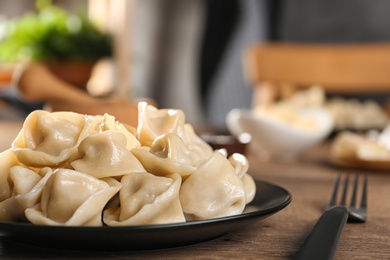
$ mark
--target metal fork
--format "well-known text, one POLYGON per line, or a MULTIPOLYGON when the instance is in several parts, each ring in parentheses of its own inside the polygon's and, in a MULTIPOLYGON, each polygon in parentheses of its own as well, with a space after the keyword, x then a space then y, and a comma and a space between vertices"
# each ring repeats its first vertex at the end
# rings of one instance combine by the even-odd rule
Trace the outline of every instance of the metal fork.
POLYGON ((314 259, 318 260, 323 259, 334 259, 335 254, 339 243, 342 232, 346 222, 365 223, 367 216, 367 174, 363 178, 363 182, 361 190, 361 198, 360 205, 357 207, 358 180, 360 176, 356 175, 353 186, 353 190, 349 206, 347 209, 347 202, 349 182, 349 175, 345 176, 341 199, 339 205, 337 202, 339 185, 341 177, 338 175, 335 182, 332 193, 329 205, 318 221, 300 249, 294 258, 295 260, 314 259))

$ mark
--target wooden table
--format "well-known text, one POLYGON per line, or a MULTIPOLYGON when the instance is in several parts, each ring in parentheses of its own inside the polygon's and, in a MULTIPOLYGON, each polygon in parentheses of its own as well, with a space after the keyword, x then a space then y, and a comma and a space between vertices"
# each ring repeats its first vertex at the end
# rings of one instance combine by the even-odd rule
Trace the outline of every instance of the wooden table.
MULTIPOLYGON (((331 191, 334 179, 340 169, 331 166, 327 161, 328 144, 323 144, 304 155, 299 161, 292 163, 262 162, 253 157, 249 157, 251 162, 251 173, 255 178, 273 183, 283 187, 291 193, 293 198, 291 204, 278 213, 243 230, 212 241, 182 248, 143 252, 115 252, 105 253, 61 251, 35 247, 19 244, 0 238, 0 258, 62 258, 67 259, 71 257, 101 259, 133 258, 140 259, 154 259, 158 258, 181 259, 187 258, 196 259, 290 259, 301 245, 327 204, 331 191)), ((336 259, 390 259, 390 253, 390 193, 390 172, 381 172, 367 171, 369 176, 368 199, 368 221, 363 224, 349 224, 345 227, 337 253, 336 259)), ((4 130, 4 121, 0 125, 0 130, 4 130)), ((19 127, 13 124, 14 130, 19 127)))

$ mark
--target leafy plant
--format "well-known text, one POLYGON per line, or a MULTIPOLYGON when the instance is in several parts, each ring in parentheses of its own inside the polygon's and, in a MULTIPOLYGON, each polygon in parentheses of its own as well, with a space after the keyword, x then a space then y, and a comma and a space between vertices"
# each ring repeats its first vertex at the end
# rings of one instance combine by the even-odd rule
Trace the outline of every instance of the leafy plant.
POLYGON ((71 14, 61 8, 52 5, 50 1, 42 1, 37 1, 37 12, 27 14, 16 20, 12 20, 3 24, 4 37, 0 42, 0 60, 4 62, 13 62, 35 60, 61 60, 80 59, 93 61, 112 55, 112 39, 109 34, 101 32, 88 18, 85 11, 80 11, 75 14, 71 14))

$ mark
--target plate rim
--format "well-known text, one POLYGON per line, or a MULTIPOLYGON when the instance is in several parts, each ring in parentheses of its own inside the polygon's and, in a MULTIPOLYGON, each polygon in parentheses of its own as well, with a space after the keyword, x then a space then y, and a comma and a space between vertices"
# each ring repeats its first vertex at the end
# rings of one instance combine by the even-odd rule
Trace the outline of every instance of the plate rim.
MULTIPOLYGON (((114 236, 114 240, 119 236, 123 235, 130 240, 137 236, 143 236, 147 233, 158 232, 163 233, 175 231, 177 236, 188 231, 198 232, 207 228, 213 228, 219 231, 212 230, 214 235, 195 236, 194 243, 176 243, 180 246, 200 243, 224 236, 235 231, 239 227, 244 227, 256 221, 267 218, 288 206, 292 200, 292 195, 288 190, 278 185, 265 181, 255 179, 256 187, 268 187, 279 193, 269 197, 267 201, 263 202, 264 207, 262 209, 262 204, 254 204, 256 198, 260 200, 263 198, 257 194, 253 201, 246 206, 252 205, 260 208, 249 212, 245 212, 241 214, 210 219, 166 224, 141 225, 133 226, 119 226, 115 227, 109 226, 57 226, 35 225, 28 223, 20 223, 0 221, 0 234, 3 238, 29 245, 49 248, 53 248, 54 240, 58 240, 60 235, 69 236, 75 236, 81 232, 85 238, 93 234, 97 236, 105 234, 109 237, 114 236), (29 237, 39 232, 40 238, 45 238, 55 233, 55 239, 45 245, 44 241, 37 242, 16 236, 24 233, 29 237), (229 224, 229 227, 220 228, 221 226, 229 224)), ((157 241, 151 246, 147 250, 178 247, 176 245, 168 246, 160 246, 165 243, 157 241)), ((86 245, 84 251, 98 251, 95 247, 91 249, 86 245)), ((98 244, 103 242, 104 238, 96 238, 95 242, 98 244)), ((136 251, 138 250, 129 247, 118 250, 136 251)), ((77 245, 73 245, 73 240, 67 251, 77 247, 77 245)), ((175 233, 168 239, 174 240, 175 233)), ((102 251, 113 251, 106 248, 102 251)))

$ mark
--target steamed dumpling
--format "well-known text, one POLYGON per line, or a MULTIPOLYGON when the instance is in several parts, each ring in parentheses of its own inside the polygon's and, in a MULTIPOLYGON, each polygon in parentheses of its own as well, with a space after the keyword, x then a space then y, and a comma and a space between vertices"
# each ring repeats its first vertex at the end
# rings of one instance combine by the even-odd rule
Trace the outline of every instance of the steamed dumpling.
POLYGON ((240 178, 243 183, 246 195, 246 204, 250 203, 254 198, 255 196, 256 190, 256 186, 255 182, 252 177, 248 173, 249 167, 249 163, 247 159, 244 155, 237 153, 233 153, 228 159, 231 164, 234 168, 236 175, 240 178))
POLYGON ((360 135, 352 132, 346 131, 339 134, 338 134, 332 143, 330 149, 330 153, 333 157, 340 158, 352 159, 356 158, 356 153, 359 148, 359 146, 365 142, 364 138, 360 135))
POLYGON ((184 127, 184 134, 182 138, 186 146, 189 150, 190 151, 190 155, 189 155, 193 165, 199 165, 203 163, 208 160, 213 153, 213 148, 206 142, 196 134, 191 124, 185 124, 184 127))
POLYGON ((177 135, 172 133, 168 133, 160 136, 155 139, 151 146, 149 151, 144 149, 133 149, 132 152, 144 166, 147 172, 149 172, 155 175, 164 176, 172 174, 177 173, 184 177, 189 175, 195 171, 196 167, 192 163, 190 159, 190 152, 185 145, 182 139, 177 135))
POLYGON ((37 173, 32 170, 19 166, 15 166, 10 168, 9 175, 9 180, 13 187, 12 194, 9 198, 1 202, 0 203, 0 221, 25 221, 25 217, 24 213, 25 209, 32 207, 39 203, 42 193, 43 188, 47 180, 53 172, 50 168, 47 167, 42 169, 37 173))
POLYGON ((151 146, 154 140, 159 136, 163 134, 170 133, 175 133, 182 137, 184 129, 183 128, 185 121, 185 117, 184 112, 180 110, 170 109, 158 109, 153 106, 149 105, 145 102, 139 102, 138 109, 139 113, 138 117, 137 136, 143 146, 151 146))
POLYGON ((152 146, 153 142, 160 136, 169 133, 173 133, 179 136, 183 141, 185 145, 190 152, 189 157, 193 165, 199 165, 208 159, 211 155, 213 151, 212 147, 197 135, 191 125, 185 123, 185 116, 183 110, 171 109, 158 109, 144 102, 141 102, 138 107, 139 111, 139 121, 137 129, 137 136, 143 146, 152 146))
POLYGON ((233 153, 228 159, 228 160, 234 168, 234 170, 236 174, 240 179, 248 172, 249 168, 249 163, 247 159, 244 155, 237 153, 233 153))
POLYGON ((246 204, 252 202, 255 197, 257 189, 256 186, 256 184, 252 176, 247 173, 247 174, 244 175, 242 179, 242 183, 243 183, 246 195, 246 204))
POLYGON ((55 173, 51 175, 44 187, 40 204, 33 208, 26 209, 25 213, 26 217, 31 223, 41 225, 87 226, 102 226, 101 218, 103 209, 107 203, 121 188, 121 184, 113 178, 109 178, 102 180, 97 179, 87 174, 67 169, 58 169, 55 173))
POLYGON ((113 116, 107 114, 100 116, 83 115, 72 112, 51 112, 37 110, 31 113, 26 119, 22 129, 13 144, 13 150, 20 161, 25 164, 32 166, 56 166, 65 162, 77 152, 77 147, 84 138, 97 133, 106 131, 115 130, 126 136, 125 144, 127 149, 131 149, 140 146, 140 142, 136 138, 124 125, 115 120, 113 116))
POLYGON ((80 144, 78 150, 78 154, 75 159, 71 159, 70 165, 77 171, 89 174, 97 178, 120 176, 132 172, 144 172, 145 170, 142 165, 132 153, 126 148, 127 140, 125 135, 118 131, 111 130, 92 135, 84 139, 80 144))
POLYGON ((245 208, 246 202, 246 197, 244 185, 235 172, 235 170, 228 160, 221 154, 217 151, 214 151, 213 155, 192 174, 183 182, 180 193, 180 199, 184 213, 188 219, 207 219, 232 215, 241 214, 245 208))
POLYGON ((84 126, 84 116, 76 113, 68 112, 59 112, 53 113, 38 110, 31 113, 26 119, 22 129, 14 141, 12 147, 12 149, 20 162, 27 165, 34 166, 51 166, 58 165, 66 161, 76 150, 76 146, 78 142, 79 136, 84 126))
POLYGON ((179 193, 181 182, 181 177, 177 174, 171 176, 171 178, 155 176, 147 172, 143 173, 133 173, 123 176, 121 182, 122 188, 119 194, 120 202, 119 206, 109 208, 105 210, 103 219, 104 223, 110 226, 145 225, 148 224, 165 224, 170 223, 185 222, 185 220, 181 206, 179 197, 179 193))
POLYGON ((9 169, 12 167, 20 164, 11 149, 6 150, 0 153, 0 202, 10 197, 11 195, 11 189, 10 185, 8 181, 9 173, 9 169))
POLYGON ((126 139, 126 148, 129 150, 136 148, 141 146, 140 142, 137 139, 135 135, 136 134, 136 130, 132 127, 130 126, 126 126, 115 119, 115 117, 108 114, 105 114, 103 117, 99 127, 100 128, 100 132, 106 131, 115 130, 125 135, 126 139))

